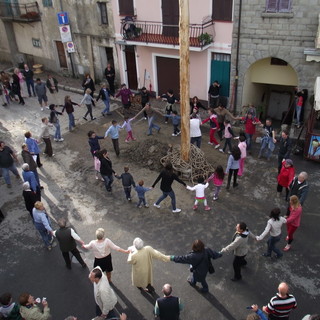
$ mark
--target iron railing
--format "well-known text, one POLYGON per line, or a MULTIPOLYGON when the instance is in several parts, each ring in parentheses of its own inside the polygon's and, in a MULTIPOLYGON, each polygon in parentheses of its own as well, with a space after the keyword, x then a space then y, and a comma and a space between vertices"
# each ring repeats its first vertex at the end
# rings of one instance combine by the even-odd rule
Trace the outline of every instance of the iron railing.
POLYGON ((11 20, 21 22, 27 22, 40 21, 41 19, 39 7, 37 2, 28 3, 28 4, 11 3, 0 1, 0 18, 3 20, 11 20))
MULTIPOLYGON (((136 42, 153 43, 163 44, 170 45, 179 45, 179 25, 165 25, 160 22, 144 21, 127 21, 123 20, 121 24, 123 39, 136 42)), ((192 24, 189 26, 190 46, 197 47, 201 47, 208 45, 214 41, 214 22, 211 20, 207 22, 202 24, 192 24)))

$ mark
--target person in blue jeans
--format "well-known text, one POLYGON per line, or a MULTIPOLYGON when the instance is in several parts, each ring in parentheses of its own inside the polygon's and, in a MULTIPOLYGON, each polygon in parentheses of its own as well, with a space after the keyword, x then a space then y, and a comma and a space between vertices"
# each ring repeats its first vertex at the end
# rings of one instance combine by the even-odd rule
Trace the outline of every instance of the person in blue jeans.
POLYGON ((34 206, 32 213, 34 221, 34 224, 46 246, 49 251, 52 249, 53 237, 52 238, 53 232, 49 218, 44 207, 43 203, 39 201, 37 201, 34 206))
POLYGON ((104 104, 105 104, 105 108, 102 112, 102 114, 104 117, 106 113, 108 115, 112 115, 112 113, 110 111, 110 95, 114 97, 113 93, 108 89, 106 84, 104 82, 101 86, 101 91, 100 89, 99 94, 95 101, 97 101, 101 98, 104 104))
POLYGON ((11 188, 11 181, 10 177, 9 172, 10 171, 15 175, 17 179, 20 179, 20 176, 16 167, 14 163, 14 161, 18 161, 17 158, 16 154, 12 151, 12 149, 7 146, 6 147, 4 141, 0 141, 0 168, 2 172, 2 175, 6 183, 8 188, 11 188))
POLYGON ((270 233, 270 236, 267 242, 267 252, 263 254, 262 255, 262 256, 267 257, 271 257, 273 251, 276 255, 276 258, 281 258, 283 255, 281 251, 276 247, 276 244, 280 241, 281 235, 281 228, 283 224, 286 224, 286 220, 285 218, 280 216, 281 212, 279 208, 274 208, 273 210, 272 208, 270 215, 269 214, 270 219, 268 220, 267 225, 264 231, 261 235, 256 237, 257 240, 260 241, 268 234, 270 233))
POLYGON ((138 186, 135 187, 139 201, 137 205, 138 208, 142 208, 142 203, 147 209, 149 206, 146 201, 145 197, 145 193, 148 191, 152 190, 152 188, 148 188, 143 186, 145 181, 141 180, 138 182, 138 186))
POLYGON ((68 115, 69 121, 69 131, 72 131, 75 126, 75 121, 73 113, 74 111, 74 105, 80 106, 80 105, 76 103, 71 101, 71 97, 68 95, 66 96, 65 97, 65 102, 64 106, 62 110, 62 114, 63 113, 65 109, 68 115))
POLYGON ((101 164, 100 167, 100 173, 102 177, 104 180, 105 186, 107 191, 110 192, 112 191, 113 175, 116 175, 115 171, 112 168, 112 163, 109 157, 109 155, 106 149, 104 149, 99 152, 99 159, 101 164))
POLYGON ((192 266, 190 270, 192 275, 187 281, 191 286, 195 286, 197 282, 201 282, 202 287, 199 292, 206 293, 209 291, 207 282, 206 281, 206 277, 209 270, 209 261, 212 259, 216 259, 222 257, 222 254, 213 250, 210 248, 205 248, 204 242, 198 239, 193 242, 192 247, 192 251, 186 255, 180 256, 171 256, 170 260, 176 263, 188 264, 192 266))
POLYGON ((160 188, 163 193, 159 198, 154 204, 155 208, 160 208, 160 204, 168 195, 171 199, 172 211, 173 213, 177 213, 181 212, 181 209, 177 208, 176 207, 176 201, 175 194, 172 188, 172 184, 174 180, 175 180, 186 187, 186 184, 181 180, 178 177, 173 171, 173 168, 171 163, 170 162, 166 164, 164 168, 156 179, 152 186, 153 189, 157 183, 161 180, 160 188))
POLYGON ((54 139, 57 143, 57 141, 61 142, 65 140, 61 137, 61 132, 60 125, 58 117, 58 115, 62 115, 62 112, 55 110, 56 106, 53 104, 52 103, 49 107, 50 111, 51 109, 50 115, 49 122, 53 124, 55 127, 56 128, 54 136, 54 139))

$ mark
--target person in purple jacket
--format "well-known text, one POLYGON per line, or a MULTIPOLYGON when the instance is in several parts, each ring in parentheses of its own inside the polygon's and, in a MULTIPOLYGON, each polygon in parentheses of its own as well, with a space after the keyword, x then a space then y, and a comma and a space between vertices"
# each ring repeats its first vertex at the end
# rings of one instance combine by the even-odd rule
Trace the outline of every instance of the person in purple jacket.
POLYGON ((116 97, 117 97, 121 96, 121 100, 124 108, 127 109, 129 109, 131 105, 130 97, 134 97, 134 95, 131 91, 131 90, 127 88, 126 84, 122 83, 120 91, 117 93, 116 97))

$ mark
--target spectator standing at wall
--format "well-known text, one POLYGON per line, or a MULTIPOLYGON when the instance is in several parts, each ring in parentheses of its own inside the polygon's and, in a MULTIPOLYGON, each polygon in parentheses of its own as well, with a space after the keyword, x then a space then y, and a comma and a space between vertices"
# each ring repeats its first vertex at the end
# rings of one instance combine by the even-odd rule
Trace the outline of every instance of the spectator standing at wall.
POLYGON ((106 68, 105 71, 105 76, 108 82, 110 90, 112 96, 114 96, 115 92, 115 87, 114 83, 115 79, 115 71, 113 67, 112 67, 110 63, 108 63, 106 68))
POLYGON ((35 98, 36 96, 35 90, 33 77, 34 75, 33 71, 28 68, 30 67, 26 64, 24 64, 23 76, 24 76, 26 83, 29 96, 30 98, 31 96, 31 91, 30 87, 32 88, 33 94, 35 98))
POLYGON ((210 86, 208 92, 208 99, 210 107, 215 108, 219 105, 218 104, 220 96, 220 90, 221 86, 219 82, 216 79, 210 86))

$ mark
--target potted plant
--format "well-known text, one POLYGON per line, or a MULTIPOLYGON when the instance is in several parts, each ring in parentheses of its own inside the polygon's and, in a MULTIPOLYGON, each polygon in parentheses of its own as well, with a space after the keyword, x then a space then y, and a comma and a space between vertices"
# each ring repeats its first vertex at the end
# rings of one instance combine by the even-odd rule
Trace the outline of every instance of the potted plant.
POLYGON ((207 33, 202 33, 202 34, 198 36, 198 40, 201 46, 204 46, 209 44, 213 42, 212 36, 207 33))

